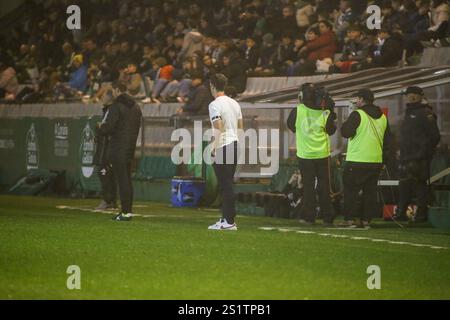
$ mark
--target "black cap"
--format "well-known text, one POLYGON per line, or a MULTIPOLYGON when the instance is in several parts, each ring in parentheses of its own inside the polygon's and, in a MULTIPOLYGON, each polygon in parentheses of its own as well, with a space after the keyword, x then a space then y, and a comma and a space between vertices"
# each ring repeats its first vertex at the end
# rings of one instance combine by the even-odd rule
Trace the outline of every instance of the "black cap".
POLYGON ((419 87, 415 86, 411 86, 406 89, 406 91, 402 94, 406 95, 409 94, 413 94, 424 95, 424 94, 423 90, 419 87))
POLYGON ((374 100, 374 95, 372 91, 371 90, 366 88, 367 89, 362 89, 358 90, 355 94, 352 95, 352 97, 360 97, 364 99, 364 101, 369 102, 375 101, 374 100))

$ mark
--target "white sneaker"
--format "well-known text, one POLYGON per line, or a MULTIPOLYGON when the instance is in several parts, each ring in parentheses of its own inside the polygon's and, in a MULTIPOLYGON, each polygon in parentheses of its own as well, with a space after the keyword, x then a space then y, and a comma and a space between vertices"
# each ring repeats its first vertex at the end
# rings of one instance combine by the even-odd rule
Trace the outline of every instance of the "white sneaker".
POLYGON ((237 227, 235 223, 233 224, 228 224, 226 220, 225 219, 221 219, 213 225, 209 226, 208 229, 209 230, 215 230, 232 231, 236 231, 237 229, 237 227))

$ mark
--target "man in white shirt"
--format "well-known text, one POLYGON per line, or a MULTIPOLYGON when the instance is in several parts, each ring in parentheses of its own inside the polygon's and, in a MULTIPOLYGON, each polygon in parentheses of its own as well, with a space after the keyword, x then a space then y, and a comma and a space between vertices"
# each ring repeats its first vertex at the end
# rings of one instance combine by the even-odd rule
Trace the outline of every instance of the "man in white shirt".
POLYGON ((240 105, 233 99, 225 95, 225 90, 228 80, 223 74, 214 74, 210 80, 210 87, 212 95, 216 98, 209 106, 209 114, 213 129, 215 138, 213 151, 214 159, 213 167, 218 180, 219 188, 223 198, 222 211, 222 218, 215 224, 209 227, 210 230, 238 230, 234 220, 236 215, 235 202, 235 197, 233 187, 233 181, 237 163, 238 130, 243 130, 243 119, 240 105))

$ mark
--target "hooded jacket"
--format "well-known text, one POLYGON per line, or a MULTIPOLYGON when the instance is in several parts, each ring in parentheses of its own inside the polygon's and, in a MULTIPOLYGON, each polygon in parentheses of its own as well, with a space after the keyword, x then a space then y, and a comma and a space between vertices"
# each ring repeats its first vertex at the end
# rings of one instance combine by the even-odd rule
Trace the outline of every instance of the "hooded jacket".
POLYGON ((194 55, 195 51, 199 51, 197 50, 203 51, 203 35, 199 32, 194 30, 190 32, 189 32, 185 35, 182 48, 178 56, 178 61, 183 61, 184 59, 192 57, 194 55))
POLYGON ((110 106, 105 119, 101 126, 97 129, 99 134, 105 136, 110 136, 108 155, 108 160, 112 163, 116 162, 123 163, 130 163, 134 157, 136 146, 136 144, 141 124, 142 113, 139 106, 134 100, 133 98, 126 94, 123 94, 116 98, 112 105, 110 106))
POLYGON ((403 49, 402 39, 400 35, 394 32, 390 37, 386 39, 380 50, 380 55, 373 58, 373 63, 375 67, 388 67, 397 66, 398 62, 402 59, 403 49))
MULTIPOLYGON (((361 117, 358 112, 354 111, 350 115, 348 119, 344 122, 341 128, 341 135, 345 138, 353 138, 356 134, 361 122, 361 117)), ((388 121, 385 133, 383 139, 383 162, 386 163, 390 160, 392 160, 393 154, 393 140, 388 121)), ((369 104, 359 108, 366 112, 368 116, 376 120, 382 117, 383 113, 381 109, 377 105, 369 104)), ((363 166, 370 166, 370 164, 364 163, 363 166)), ((380 164, 373 164, 377 166, 380 164)))
POLYGON ((191 87, 188 101, 183 107, 183 112, 195 115, 204 115, 208 114, 208 106, 214 99, 211 94, 209 88, 205 84, 201 84, 197 87, 191 87))
POLYGON ((440 133, 436 121, 436 117, 429 105, 421 103, 415 103, 411 104, 407 104, 407 108, 404 119, 400 128, 400 160, 403 162, 415 160, 431 160, 438 144, 440 140, 440 133))
POLYGON ((230 64, 226 66, 220 71, 228 78, 228 85, 234 87, 237 93, 241 93, 245 91, 247 82, 247 72, 249 66, 246 60, 236 55, 230 59, 230 64))

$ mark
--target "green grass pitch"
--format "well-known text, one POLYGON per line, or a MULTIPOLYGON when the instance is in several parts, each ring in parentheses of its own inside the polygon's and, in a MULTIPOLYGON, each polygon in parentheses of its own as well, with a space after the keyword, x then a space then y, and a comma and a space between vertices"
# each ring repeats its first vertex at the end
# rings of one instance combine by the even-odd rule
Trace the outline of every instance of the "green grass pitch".
POLYGON ((340 230, 317 227, 301 228, 296 221, 258 217, 238 216, 238 232, 216 232, 207 230, 207 226, 215 222, 219 213, 213 210, 187 209, 176 209, 164 204, 138 202, 134 213, 147 216, 136 217, 131 223, 113 222, 106 213, 96 213, 85 210, 95 206, 99 200, 77 200, 0 196, 0 299, 284 299, 450 299, 450 232, 424 227, 411 227, 402 229, 390 223, 379 222, 370 230, 340 230), (68 290, 66 284, 69 275, 65 272, 71 264, 81 268, 81 290, 68 290), (367 267, 377 264, 381 270, 381 290, 367 289, 367 267), (260 229, 266 227, 275 228, 271 230, 260 229))

